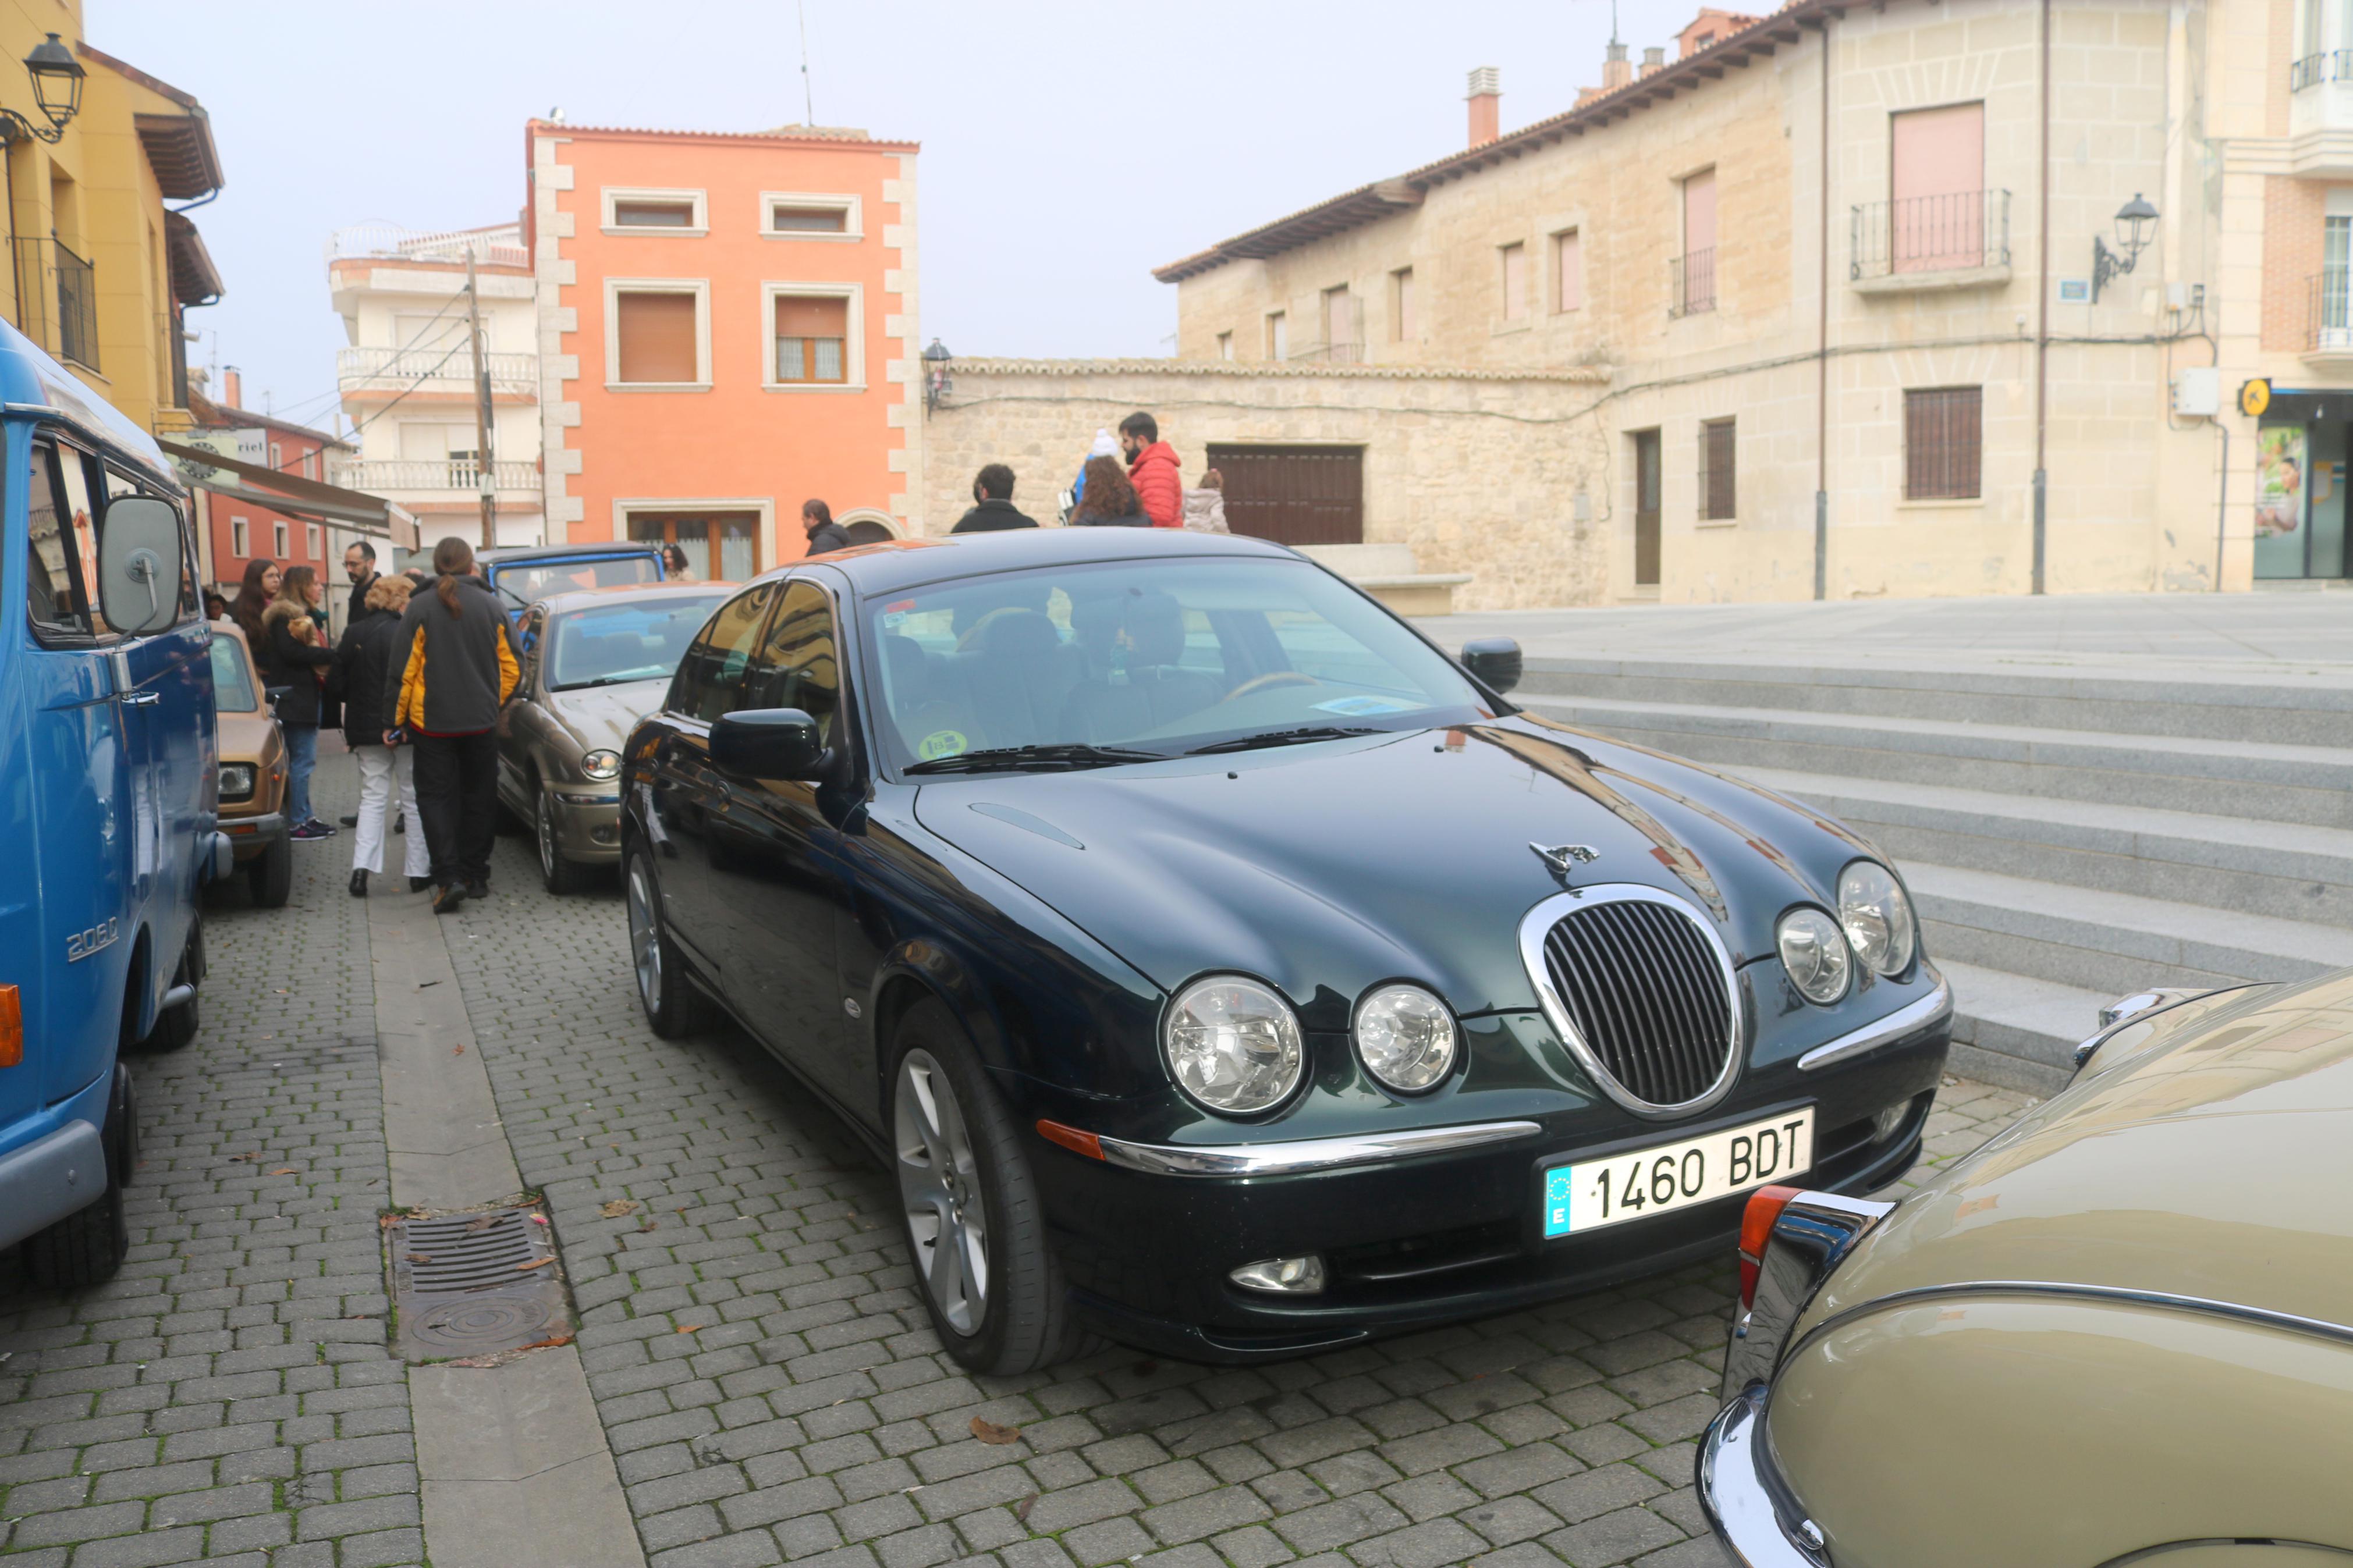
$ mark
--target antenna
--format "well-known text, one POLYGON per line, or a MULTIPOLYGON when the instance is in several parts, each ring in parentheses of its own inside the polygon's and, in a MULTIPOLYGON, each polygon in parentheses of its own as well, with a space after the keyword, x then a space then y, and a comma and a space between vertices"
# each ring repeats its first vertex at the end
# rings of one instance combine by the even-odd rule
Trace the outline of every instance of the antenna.
POLYGON ((805 104, 805 124, 814 126, 813 97, 809 68, 806 21, 806 0, 797 0, 802 58, 801 69, 804 84, 805 104))
POLYGON ((1615 43, 1620 41, 1618 8, 1618 0, 1611 0, 1612 16, 1612 27, 1610 42, 1615 43))

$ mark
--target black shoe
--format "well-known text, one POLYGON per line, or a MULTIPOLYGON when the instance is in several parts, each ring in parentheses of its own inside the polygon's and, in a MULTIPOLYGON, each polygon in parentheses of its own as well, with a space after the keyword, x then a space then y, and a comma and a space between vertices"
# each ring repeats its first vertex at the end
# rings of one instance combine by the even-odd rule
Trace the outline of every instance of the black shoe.
POLYGON ((315 822, 307 822, 293 828, 288 837, 295 842, 307 842, 322 840, 334 836, 336 830, 315 822))
POLYGON ((431 878, 427 876, 412 876, 408 878, 409 890, 413 893, 425 890, 433 885, 431 878))
POLYGON ((485 900, 491 895, 487 879, 470 881, 465 884, 465 891, 468 897, 479 900, 485 900))
POLYGON ((320 837, 332 837, 339 834, 340 829, 328 824, 313 816, 305 825, 315 831, 320 837))
POLYGON ((358 816, 354 814, 343 816, 339 819, 343 826, 349 827, 357 827, 358 816))
POLYGON ((434 895, 432 905, 434 912, 438 915, 454 912, 461 906, 468 895, 465 887, 453 883, 443 886, 434 895))
POLYGON ((350 893, 353 898, 366 898, 369 874, 364 868, 355 868, 352 873, 350 884, 350 893))
POLYGON ((391 832, 396 835, 405 835, 405 816, 396 816, 391 832))

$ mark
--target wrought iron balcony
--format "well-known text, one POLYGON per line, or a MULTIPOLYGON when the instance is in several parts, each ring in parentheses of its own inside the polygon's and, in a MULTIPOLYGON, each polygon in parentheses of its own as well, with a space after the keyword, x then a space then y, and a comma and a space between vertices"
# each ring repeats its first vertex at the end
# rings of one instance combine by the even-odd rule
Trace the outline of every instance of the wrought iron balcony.
POLYGON ((2353 49, 2337 49, 2309 54, 2290 62, 2290 85, 2292 92, 2299 92, 2315 86, 2332 81, 2353 81, 2353 49))
MULTIPOLYGON (((478 494, 480 487, 480 468, 471 458, 434 460, 351 460, 335 464, 331 470, 332 483, 364 491, 447 491, 478 494)), ((536 464, 529 461, 494 460, 491 466, 495 491, 538 491, 542 486, 536 464)))
POLYGON ((1714 310, 1716 306, 1715 269, 1716 250, 1713 247, 1690 252, 1670 260, 1671 277, 1670 318, 1677 318, 1714 310))
POLYGON ((96 372, 100 369, 93 265, 54 238, 18 237, 16 242, 16 285, 19 297, 19 330, 58 356, 96 372))
POLYGON ((1851 210, 1850 277, 1854 281, 1902 274, 1970 271, 2010 265, 2009 222, 2010 194, 2008 190, 1988 190, 1858 205, 1851 210))
POLYGON ((2327 267, 2307 280, 2306 353, 2353 355, 2353 267, 2340 264, 2327 267))
MULTIPOLYGON (((467 342, 462 337, 453 342, 401 348, 354 346, 338 350, 338 379, 346 394, 361 384, 377 384, 395 388, 428 381, 470 385, 473 360, 467 342)), ((536 355, 529 353, 494 352, 485 355, 494 393, 535 396, 538 390, 536 355)))

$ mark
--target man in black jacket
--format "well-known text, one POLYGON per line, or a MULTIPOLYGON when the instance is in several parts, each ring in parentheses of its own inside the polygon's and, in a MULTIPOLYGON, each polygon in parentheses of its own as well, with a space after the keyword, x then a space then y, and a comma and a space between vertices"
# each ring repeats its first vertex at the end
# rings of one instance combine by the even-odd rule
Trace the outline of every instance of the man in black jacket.
POLYGON ((380 577, 376 570, 376 553, 371 542, 363 540, 351 544, 343 553, 343 564, 352 585, 345 625, 347 628, 357 622, 364 612, 368 591, 380 577))
POLYGON ((434 549, 435 586, 412 597, 396 629, 385 677, 386 725, 417 751, 415 768, 419 813, 431 858, 436 913, 450 912, 468 897, 486 897, 497 810, 497 747, 494 725, 520 675, 505 615, 475 569, 473 551, 468 541, 453 535, 434 549))
POLYGON ((811 499, 804 503, 800 518, 807 538, 807 554, 814 555, 851 547, 852 542, 844 529, 832 519, 828 502, 818 499, 811 499))
POLYGON ((1037 521, 1016 509, 1011 500, 1016 477, 1009 466, 993 462, 980 469, 974 482, 973 494, 976 504, 965 512, 950 532, 959 534, 1005 531, 1038 527, 1037 521))

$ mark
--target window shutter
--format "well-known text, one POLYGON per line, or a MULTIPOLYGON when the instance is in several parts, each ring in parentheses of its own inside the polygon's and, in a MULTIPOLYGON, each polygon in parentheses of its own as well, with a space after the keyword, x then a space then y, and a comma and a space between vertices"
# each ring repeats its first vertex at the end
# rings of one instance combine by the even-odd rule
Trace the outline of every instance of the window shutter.
POLYGON ((1981 101, 1895 114, 1893 118, 1890 236, 1894 270, 1898 272, 1969 268, 1984 265, 1984 107, 1981 101))
POLYGON ((847 299, 779 296, 776 302, 776 334, 780 337, 825 338, 841 339, 847 336, 847 299))
POLYGON ((1571 229, 1556 236, 1556 309, 1564 311, 1578 309, 1582 304, 1579 231, 1571 229))
POLYGON ((700 379, 697 346, 698 299, 691 293, 621 293, 617 300, 618 377, 625 384, 694 383, 700 379))

